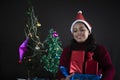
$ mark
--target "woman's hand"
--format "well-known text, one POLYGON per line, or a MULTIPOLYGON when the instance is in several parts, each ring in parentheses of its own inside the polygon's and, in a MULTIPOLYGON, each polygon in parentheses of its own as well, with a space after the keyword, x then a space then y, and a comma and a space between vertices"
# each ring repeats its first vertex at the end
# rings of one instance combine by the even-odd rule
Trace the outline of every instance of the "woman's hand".
POLYGON ((60 79, 62 80, 70 80, 70 78, 75 74, 73 73, 69 75, 65 78, 60 79))

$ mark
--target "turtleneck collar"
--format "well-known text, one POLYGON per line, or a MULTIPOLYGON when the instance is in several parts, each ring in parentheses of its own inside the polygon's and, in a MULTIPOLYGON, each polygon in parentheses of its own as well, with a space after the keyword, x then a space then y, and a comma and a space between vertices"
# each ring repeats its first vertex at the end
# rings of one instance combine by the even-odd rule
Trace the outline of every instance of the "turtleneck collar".
POLYGON ((72 39, 71 46, 71 50, 87 50, 95 45, 95 41, 92 35, 90 35, 86 41, 81 43, 79 43, 74 39, 72 39))
POLYGON ((84 50, 88 44, 89 44, 87 40, 84 42, 80 43, 76 42, 73 38, 71 45, 72 50, 84 50))

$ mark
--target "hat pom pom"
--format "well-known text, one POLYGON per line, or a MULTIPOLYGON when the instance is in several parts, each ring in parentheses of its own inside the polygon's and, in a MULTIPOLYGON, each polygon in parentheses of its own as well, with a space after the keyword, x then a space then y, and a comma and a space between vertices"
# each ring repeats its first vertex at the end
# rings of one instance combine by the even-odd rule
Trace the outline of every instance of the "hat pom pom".
POLYGON ((79 13, 83 14, 82 13, 81 9, 80 11, 77 12, 79 13))

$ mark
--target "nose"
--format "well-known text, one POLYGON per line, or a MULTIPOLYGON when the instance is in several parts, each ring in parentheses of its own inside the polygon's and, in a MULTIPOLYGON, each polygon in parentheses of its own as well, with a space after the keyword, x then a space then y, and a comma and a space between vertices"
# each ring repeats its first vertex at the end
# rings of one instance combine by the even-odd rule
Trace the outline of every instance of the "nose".
POLYGON ((77 34, 81 34, 81 31, 79 30, 78 29, 77 34))

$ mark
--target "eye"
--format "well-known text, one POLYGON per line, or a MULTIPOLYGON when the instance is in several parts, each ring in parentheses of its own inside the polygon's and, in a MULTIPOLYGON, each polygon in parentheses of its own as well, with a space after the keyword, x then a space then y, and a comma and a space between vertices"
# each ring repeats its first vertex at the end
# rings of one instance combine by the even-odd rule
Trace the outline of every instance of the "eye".
POLYGON ((73 29, 73 32, 77 32, 77 29, 73 29))
POLYGON ((79 29, 79 31, 84 32, 86 30, 84 29, 79 29))

